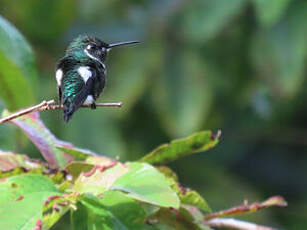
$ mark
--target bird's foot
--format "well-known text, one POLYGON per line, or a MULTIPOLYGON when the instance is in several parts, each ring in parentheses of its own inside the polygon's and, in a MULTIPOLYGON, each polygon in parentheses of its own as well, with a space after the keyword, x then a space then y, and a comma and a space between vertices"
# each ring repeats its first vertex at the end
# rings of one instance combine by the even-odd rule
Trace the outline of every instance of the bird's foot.
POLYGON ((91 104, 91 109, 96 109, 96 105, 95 102, 91 104))

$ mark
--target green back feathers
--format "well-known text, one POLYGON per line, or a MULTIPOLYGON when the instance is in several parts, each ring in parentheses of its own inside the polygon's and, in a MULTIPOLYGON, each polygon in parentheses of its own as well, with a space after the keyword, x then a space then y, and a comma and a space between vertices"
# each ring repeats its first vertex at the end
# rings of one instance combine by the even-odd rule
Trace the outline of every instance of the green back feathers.
POLYGON ((67 101, 71 104, 84 85, 84 81, 83 80, 79 75, 76 68, 72 68, 74 69, 68 71, 65 75, 66 75, 63 79, 62 83, 63 93, 63 102, 67 101))

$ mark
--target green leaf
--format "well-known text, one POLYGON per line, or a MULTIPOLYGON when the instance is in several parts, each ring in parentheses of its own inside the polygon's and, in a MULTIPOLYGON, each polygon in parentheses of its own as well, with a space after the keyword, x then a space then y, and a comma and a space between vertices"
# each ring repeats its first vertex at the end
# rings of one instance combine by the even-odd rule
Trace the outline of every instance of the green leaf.
POLYGON ((99 170, 96 165, 90 172, 85 173, 81 173, 80 175, 75 182, 73 189, 77 192, 82 194, 85 193, 90 193, 96 195, 100 194, 110 189, 115 180, 124 174, 128 171, 128 167, 118 162, 115 166, 103 171, 99 170))
POLYGON ((179 211, 181 216, 187 221, 194 223, 199 229, 200 230, 210 230, 212 229, 208 226, 204 225, 205 224, 203 221, 204 216, 201 211, 197 208, 193 206, 187 205, 182 205, 179 211))
POLYGON ((92 230, 96 229, 113 230, 129 230, 146 229, 146 226, 144 224, 146 215, 141 205, 121 192, 117 191, 108 191, 104 193, 102 198, 98 198, 91 196, 87 195, 83 197, 81 201, 82 205, 78 205, 77 212, 72 212, 72 217, 73 229, 76 230, 87 229, 92 230))
POLYGON ((33 52, 25 39, 12 24, 10 24, 7 20, 0 16, 0 95, 9 110, 15 110, 26 106, 35 103, 34 95, 32 89, 32 88, 36 89, 37 79, 37 75, 33 52))
POLYGON ((197 230, 210 229, 201 227, 199 224, 193 222, 193 218, 191 215, 187 215, 190 213, 183 213, 180 208, 180 210, 179 211, 175 211, 168 209, 163 208, 159 210, 156 214, 148 219, 148 222, 152 224, 156 229, 167 230, 174 230, 172 229, 181 230, 186 230, 190 229, 197 230))
POLYGON ((59 145, 61 146, 56 146, 56 148, 64 152, 65 152, 73 157, 74 157, 75 160, 86 160, 89 156, 93 156, 97 155, 97 154, 89 150, 78 148, 65 146, 59 145))
POLYGON ((262 83, 264 87, 269 87, 279 102, 281 97, 284 99, 293 98, 303 85, 304 78, 305 62, 307 52, 306 43, 307 30, 305 25, 300 22, 306 21, 307 17, 306 11, 307 9, 307 4, 304 0, 290 8, 286 18, 286 20, 282 20, 269 30, 259 30, 252 41, 251 52, 252 62, 257 70, 260 78, 267 81, 262 83))
POLYGON ((74 181, 82 172, 87 172, 91 170, 94 166, 94 165, 83 162, 76 162, 75 161, 68 163, 68 164, 65 168, 65 169, 73 178, 74 181))
POLYGON ((157 114, 165 129, 171 136, 183 136, 198 130, 206 118, 210 108, 212 100, 212 93, 207 75, 208 73, 208 69, 203 61, 201 56, 197 54, 196 50, 182 49, 179 51, 177 46, 172 49, 167 47, 166 52, 166 57, 162 66, 163 68, 161 72, 155 76, 155 84, 153 90, 152 99, 155 105, 157 114), (171 57, 176 56, 176 58, 171 57))
POLYGON ((59 205, 58 206, 56 211, 52 209, 51 208, 50 213, 44 215, 43 218, 43 229, 49 229, 59 221, 70 209, 70 207, 69 206, 65 206, 63 207, 59 205))
POLYGON ((208 150, 214 147, 218 143, 218 139, 221 132, 218 132, 217 136, 214 136, 211 131, 203 131, 194 134, 185 138, 173 140, 170 143, 161 145, 148 154, 139 160, 145 162, 152 164, 162 164, 168 162, 173 161, 181 157, 208 150))
POLYGON ((129 171, 121 176, 115 181, 111 187, 111 189, 116 190, 120 190, 128 193, 129 196, 144 202, 150 203, 159 206, 164 207, 168 207, 179 208, 180 203, 178 197, 174 191, 172 191, 165 178, 159 171, 152 166, 148 164, 144 163, 128 163, 129 171))
POLYGON ((55 196, 49 197, 47 201, 44 202, 43 211, 43 220, 42 218, 43 224, 43 229, 49 229, 54 225, 71 209, 75 210, 76 203, 79 198, 79 194, 76 193, 67 195, 67 193, 62 196, 55 196))
POLYGON ((77 12, 78 4, 76 4, 74 0, 68 0, 64 1, 58 0, 51 1, 45 0, 37 1, 35 0, 21 1, 17 4, 15 4, 9 0, 2 0, 2 4, 4 5, 6 10, 2 13, 9 15, 14 15, 14 20, 18 25, 22 26, 24 32, 33 40, 40 44, 49 42, 51 43, 58 39, 64 31, 67 31, 68 27, 72 22, 75 18, 77 12), (22 9, 22 14, 20 10, 20 9, 22 9), (54 12, 51 15, 50 12, 54 12))
POLYGON ((265 26, 271 26, 275 24, 281 17, 287 8, 287 7, 291 1, 289 0, 269 0, 271 1, 263 0, 253 0, 253 2, 255 6, 257 15, 261 24, 265 26))
POLYGON ((204 198, 197 192, 196 191, 189 188, 185 188, 180 185, 178 181, 177 175, 169 168, 164 166, 160 167, 159 166, 158 169, 166 178, 169 185, 177 194, 182 204, 191 205, 200 209, 205 212, 211 212, 211 209, 204 198))
POLYGON ((55 145, 73 146, 72 144, 58 140, 46 127, 39 117, 39 112, 34 112, 15 119, 10 122, 16 125, 25 132, 25 133, 33 143, 40 151, 43 156, 47 161, 50 164, 54 167, 64 168, 65 166, 72 158, 64 152, 56 148, 55 145))
POLYGON ((207 40, 212 38, 231 22, 231 19, 238 15, 246 4, 246 0, 232 0, 230 5, 229 0, 218 0, 220 1, 212 0, 197 0, 189 3, 185 9, 183 16, 182 29, 181 33, 186 39, 190 40, 203 43, 207 40))
POLYGON ((165 178, 160 172, 150 165, 145 163, 129 163, 125 164, 117 163, 116 165, 106 170, 101 171, 99 166, 95 166, 90 172, 80 174, 74 185, 74 190, 82 194, 87 193, 98 195, 109 190, 120 190, 128 193, 129 196, 144 202, 164 207, 170 207, 179 208, 179 200, 175 192, 172 191, 165 178))
POLYGON ((111 58, 110 62, 114 63, 111 68, 110 72, 113 76, 109 83, 110 87, 104 96, 105 100, 114 100, 114 98, 119 101, 123 101, 125 109, 121 111, 118 115, 122 116, 129 112, 132 107, 138 102, 143 94, 149 81, 150 76, 149 72, 152 72, 153 66, 157 66, 157 62, 156 59, 160 58, 161 48, 155 47, 151 47, 145 44, 137 45, 133 48, 122 50, 118 56, 112 57, 111 58), (112 58, 116 60, 112 62, 112 58))
POLYGON ((0 149, 0 173, 12 170, 16 168, 21 168, 21 167, 25 169, 37 169, 41 168, 41 165, 30 160, 28 156, 20 154, 18 154, 10 152, 2 152, 0 149))
POLYGON ((179 193, 179 197, 181 202, 184 204, 186 204, 194 206, 202 210, 203 211, 207 212, 211 212, 211 210, 208 204, 204 199, 198 192, 194 190, 188 189, 189 190, 182 192, 184 193, 179 193))
POLYGON ((41 175, 35 174, 28 174, 26 175, 14 176, 6 179, 5 181, 0 183, 0 229, 20 230, 21 229, 28 230, 32 230, 35 226, 35 224, 38 219, 42 219, 42 215, 43 203, 49 196, 58 195, 60 194, 56 188, 51 180, 41 175))

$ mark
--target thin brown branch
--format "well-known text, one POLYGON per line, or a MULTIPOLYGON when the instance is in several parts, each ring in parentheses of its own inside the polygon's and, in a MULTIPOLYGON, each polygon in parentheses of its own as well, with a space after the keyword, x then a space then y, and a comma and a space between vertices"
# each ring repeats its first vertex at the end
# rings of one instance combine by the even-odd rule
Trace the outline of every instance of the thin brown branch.
POLYGON ((242 230, 275 230, 274 228, 258 225, 248 222, 234 219, 230 218, 217 218, 204 222, 205 225, 215 228, 224 228, 242 230))
POLYGON ((240 215, 249 213, 257 211, 261 209, 273 206, 283 207, 287 206, 287 203, 282 196, 273 196, 263 202, 259 203, 257 202, 250 204, 245 204, 238 206, 225 210, 220 211, 211 213, 205 216, 203 219, 207 221, 218 217, 223 217, 240 215))
MULTIPOLYGON (((47 100, 45 100, 40 103, 34 106, 28 107, 29 108, 22 109, 8 116, 1 119, 0 120, 0 124, 3 123, 7 122, 16 118, 32 112, 50 110, 63 109, 63 105, 55 105, 55 101, 53 100, 45 101, 47 100)), ((96 107, 120 107, 122 106, 122 102, 117 102, 119 103, 96 103, 96 107)), ((85 108, 90 108, 90 105, 83 105, 80 107, 85 108)))

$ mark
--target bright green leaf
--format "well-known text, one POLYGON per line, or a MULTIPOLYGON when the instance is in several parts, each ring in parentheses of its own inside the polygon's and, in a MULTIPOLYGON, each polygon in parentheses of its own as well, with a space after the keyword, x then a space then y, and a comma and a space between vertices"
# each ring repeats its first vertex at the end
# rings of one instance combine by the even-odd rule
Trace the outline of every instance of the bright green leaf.
POLYGON ((99 198, 94 197, 88 195, 84 196, 81 202, 83 206, 78 205, 78 210, 72 214, 73 229, 76 230, 87 229, 92 230, 96 229, 113 230, 129 230, 146 229, 146 226, 144 224, 146 215, 141 205, 136 201, 130 198, 121 192, 117 191, 108 191, 103 194, 103 197, 99 198))
POLYGON ((90 193, 96 195, 100 194, 110 189, 115 180, 124 174, 128 171, 128 167, 127 167, 120 163, 116 163, 118 164, 108 169, 102 171, 97 168, 97 166, 90 171, 92 172, 81 173, 75 182, 74 187, 73 189, 79 193, 90 193))
POLYGON ((7 20, 0 16, 0 95, 8 108, 8 109, 13 110, 19 109, 28 105, 35 103, 34 96, 32 88, 36 89, 37 77, 36 68, 33 53, 29 45, 24 38, 13 25, 8 22, 7 20))
POLYGON ((70 207, 69 206, 65 206, 63 207, 59 205, 57 206, 58 210, 56 211, 52 209, 51 208, 50 213, 44 215, 42 220, 43 222, 43 229, 49 229, 59 221, 70 209, 70 207))
MULTIPOLYGON (((201 131, 203 132, 196 133, 188 137, 171 141, 170 143, 161 145, 148 154, 143 157, 140 161, 149 163, 154 164, 160 164, 172 161, 184 156, 190 155, 191 154, 205 151, 210 149, 214 147, 218 142, 218 138, 213 135, 211 131, 201 131)), ((219 136, 220 134, 216 135, 219 136)))
POLYGON ((189 190, 182 192, 184 193, 179 193, 179 197, 181 202, 184 204, 192 205, 206 212, 210 212, 211 210, 209 206, 205 200, 204 199, 198 192, 194 190, 188 189, 189 190))
POLYGON ((48 197, 54 195, 58 195, 59 193, 51 180, 41 175, 35 174, 28 174, 26 175, 14 176, 6 179, 5 181, 0 183, 0 229, 21 230, 19 229, 29 230, 33 229, 37 220, 42 219, 42 215, 43 203, 48 197))
POLYGON ((56 146, 56 148, 64 152, 65 152, 73 157, 74 157, 75 160, 85 160, 90 156, 97 155, 97 154, 89 150, 83 149, 73 147, 69 147, 60 145, 58 146, 56 146))
POLYGON ((156 169, 152 166, 148 164, 144 163, 128 163, 129 171, 121 176, 115 181, 111 187, 111 189, 116 190, 120 190, 128 193, 128 195, 132 197, 141 201, 153 204, 159 206, 164 207, 168 207, 179 208, 180 203, 178 197, 174 191, 170 188, 167 182, 165 177, 156 169))

